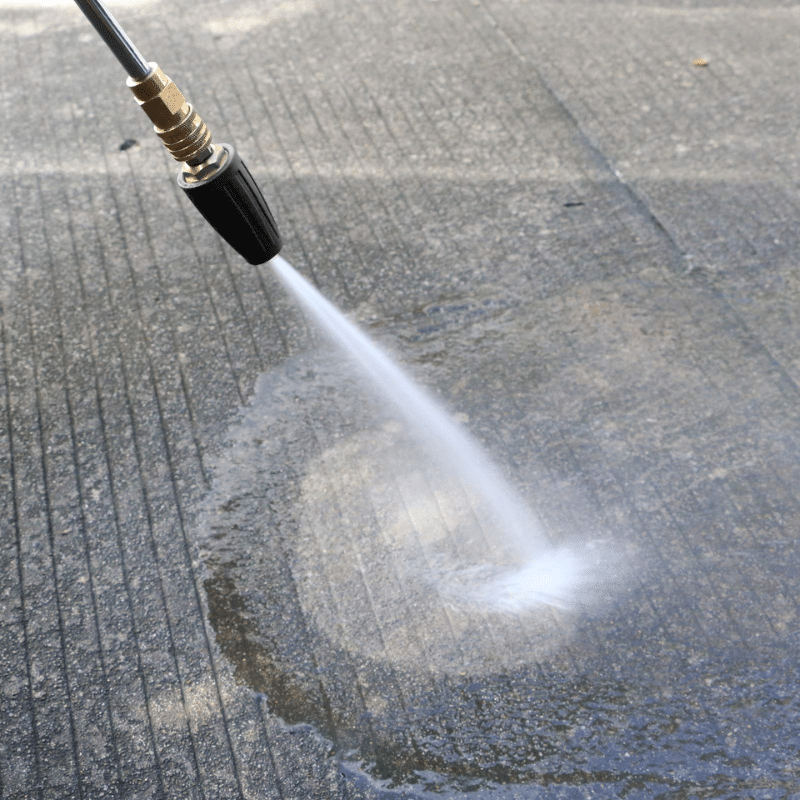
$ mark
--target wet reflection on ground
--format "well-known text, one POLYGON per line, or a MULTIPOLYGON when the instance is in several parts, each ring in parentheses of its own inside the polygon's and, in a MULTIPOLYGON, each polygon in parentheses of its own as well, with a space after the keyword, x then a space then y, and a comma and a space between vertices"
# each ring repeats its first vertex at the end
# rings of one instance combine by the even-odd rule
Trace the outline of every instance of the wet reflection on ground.
MULTIPOLYGON (((214 486, 199 528, 212 626, 239 679, 266 696, 271 710, 289 723, 311 723, 333 741, 342 759, 363 769, 385 787, 412 786, 415 791, 491 793, 511 784, 516 797, 641 797, 734 797, 758 789, 783 797, 797 784, 798 700, 782 688, 797 680, 794 604, 780 592, 758 597, 751 588, 768 575, 780 584, 788 575, 764 547, 718 546, 712 519, 691 507, 697 485, 675 492, 675 477, 687 469, 680 451, 700 415, 663 397, 652 408, 633 407, 624 390, 635 383, 652 404, 648 380, 680 346, 679 334, 662 333, 647 342, 619 297, 607 300, 605 326, 571 366, 560 370, 546 352, 548 338, 528 322, 513 332, 520 353, 529 345, 548 378, 538 405, 507 405, 495 443, 505 441, 526 495, 534 495, 555 543, 573 540, 583 520, 582 543, 615 541, 599 560, 613 579, 608 555, 634 567, 571 611, 545 606, 513 614, 475 602, 475 592, 458 593, 458 581, 491 563, 502 567, 509 554, 487 534, 479 505, 407 436, 402 425, 370 397, 330 351, 313 349, 260 379, 252 405, 245 409, 215 463, 214 486), (587 411, 574 415, 569 430, 575 452, 590 426, 601 444, 575 471, 598 488, 593 498, 558 477, 564 435, 554 422, 569 423, 570 403, 587 411), (674 491, 657 503, 647 488, 609 503, 618 485, 648 487, 647 462, 674 491), (643 462, 635 453, 658 425, 664 448, 643 462), (554 423, 542 423, 548 406, 554 423), (597 403, 604 393, 618 402, 597 403)), ((503 333, 507 317, 471 326, 473 357, 485 384, 461 397, 474 425, 489 425, 500 400, 492 393, 513 367, 474 353, 480 329, 503 333)), ((755 502, 765 515, 776 511, 740 492, 738 520, 720 503, 717 521, 733 532, 751 519, 755 502)), ((676 392, 703 388, 704 366, 682 361, 674 372, 676 392)), ((721 475, 709 469, 700 483, 713 494, 721 475)), ((654 313, 635 303, 642 325, 652 324, 654 313)), ((744 459, 734 454, 727 466, 739 476, 744 459)), ((562 335, 576 321, 562 312, 562 335)), ((697 436, 698 453, 711 446, 697 436)))

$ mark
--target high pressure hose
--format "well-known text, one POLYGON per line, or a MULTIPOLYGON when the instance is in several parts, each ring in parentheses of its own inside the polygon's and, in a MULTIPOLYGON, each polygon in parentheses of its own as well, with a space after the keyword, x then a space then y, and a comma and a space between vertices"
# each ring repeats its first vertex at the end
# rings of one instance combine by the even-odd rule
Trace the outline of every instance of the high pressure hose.
POLYGON ((280 252, 282 241, 270 209, 251 174, 232 145, 227 143, 213 144, 209 129, 178 88, 156 63, 145 60, 111 14, 99 0, 74 0, 128 73, 127 84, 138 103, 154 125, 154 129, 175 160, 184 163, 176 181, 203 216, 225 240, 251 264, 264 264, 280 252))

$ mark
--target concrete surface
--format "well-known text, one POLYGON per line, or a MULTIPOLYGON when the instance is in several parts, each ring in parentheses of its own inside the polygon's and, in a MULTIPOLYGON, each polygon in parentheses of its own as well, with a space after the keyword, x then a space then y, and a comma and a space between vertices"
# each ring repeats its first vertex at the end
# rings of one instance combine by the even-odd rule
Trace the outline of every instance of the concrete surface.
MULTIPOLYGON (((121 70, 79 12, 69 5, 0 4, 0 338, 0 604, 0 797, 21 798, 351 798, 438 796, 546 798, 799 798, 798 595, 800 309, 797 140, 800 4, 788 2, 447 0, 181 3, 111 5, 145 56, 158 62, 199 109, 218 140, 236 142, 268 198, 285 238, 284 256, 391 351, 456 414, 540 515, 554 542, 604 539, 625 565, 601 604, 512 618, 468 611, 460 628, 442 623, 446 604, 422 607, 403 552, 375 547, 375 536, 399 529, 389 497, 407 473, 383 474, 383 453, 403 451, 396 424, 308 325, 268 268, 252 268, 221 244, 173 183, 176 169, 128 94, 121 70)), ((432 471, 431 496, 446 496, 432 471)))

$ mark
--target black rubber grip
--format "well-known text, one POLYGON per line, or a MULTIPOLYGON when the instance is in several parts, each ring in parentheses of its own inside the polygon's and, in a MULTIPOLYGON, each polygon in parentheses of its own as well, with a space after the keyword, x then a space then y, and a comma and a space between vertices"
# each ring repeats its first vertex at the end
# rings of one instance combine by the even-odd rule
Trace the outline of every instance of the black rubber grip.
POLYGON ((272 214, 254 179, 233 146, 226 143, 219 144, 227 153, 227 159, 223 167, 209 178, 195 183, 187 183, 180 172, 178 176, 178 183, 201 214, 224 239, 251 264, 263 264, 278 254, 282 246, 282 241, 272 214))

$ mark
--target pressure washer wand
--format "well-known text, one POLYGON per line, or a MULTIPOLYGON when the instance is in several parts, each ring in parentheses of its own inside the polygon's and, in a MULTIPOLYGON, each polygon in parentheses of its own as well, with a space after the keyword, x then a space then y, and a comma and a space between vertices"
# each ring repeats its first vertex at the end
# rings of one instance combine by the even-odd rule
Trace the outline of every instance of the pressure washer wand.
POLYGON ((262 264, 278 254, 283 244, 273 217, 263 196, 249 171, 232 144, 213 144, 209 129, 176 86, 155 63, 144 59, 114 18, 99 0, 74 0, 128 73, 127 84, 137 101, 154 125, 154 129, 175 160, 184 163, 176 181, 200 212, 221 236, 251 264, 262 264))

